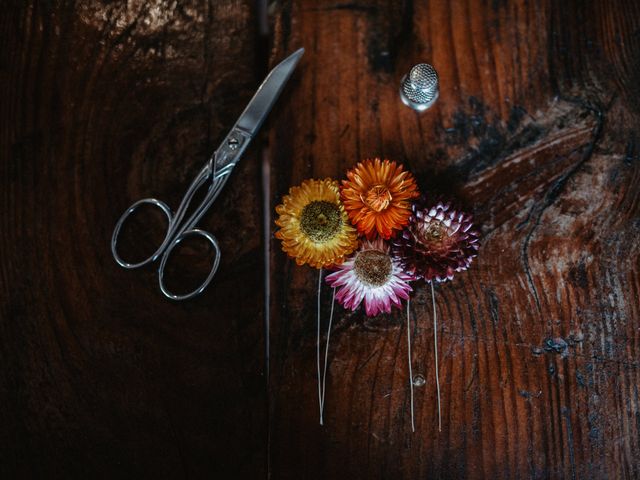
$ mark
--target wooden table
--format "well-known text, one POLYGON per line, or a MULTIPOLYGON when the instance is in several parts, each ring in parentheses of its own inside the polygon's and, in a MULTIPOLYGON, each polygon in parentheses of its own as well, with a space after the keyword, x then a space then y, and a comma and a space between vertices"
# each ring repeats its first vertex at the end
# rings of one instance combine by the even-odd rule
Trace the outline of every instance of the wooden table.
MULTIPOLYGON (((248 0, 192 1, 60 2, 9 2, 0 18, 0 469, 2 478, 240 478, 307 479, 522 478, 615 479, 640 477, 640 401, 638 397, 640 329, 640 159, 640 4, 632 1, 403 1, 342 2, 290 0, 269 5, 270 35, 260 34, 261 10, 248 0), (307 178, 339 177, 358 160, 378 156, 403 161, 415 174, 423 190, 454 195, 474 212, 483 236, 480 256, 469 271, 436 288, 444 429, 437 429, 430 293, 420 284, 412 298, 413 366, 428 381, 415 389, 416 433, 411 433, 404 313, 371 317, 337 308, 330 353, 324 428, 318 425, 315 365, 315 270, 294 266, 273 238, 273 221, 262 214, 265 201, 273 207, 289 187, 307 178), (108 247, 112 229, 121 212, 136 199, 155 195, 176 206, 188 182, 228 130, 271 65, 303 45, 307 52, 257 141, 250 148, 202 226, 217 234, 224 256, 214 284, 196 301, 167 302, 158 291, 154 268, 129 272, 116 266, 108 247), (434 64, 440 74, 440 100, 422 116, 401 105, 397 91, 402 76, 420 60, 434 64)), ((177 285, 192 282, 206 269, 206 247, 192 242, 178 256, 196 266, 188 272, 173 268, 177 285)), ((161 224, 136 223, 128 243, 132 256, 150 251, 162 235, 161 224)), ((328 287, 321 298, 324 312, 331 308, 328 287)))

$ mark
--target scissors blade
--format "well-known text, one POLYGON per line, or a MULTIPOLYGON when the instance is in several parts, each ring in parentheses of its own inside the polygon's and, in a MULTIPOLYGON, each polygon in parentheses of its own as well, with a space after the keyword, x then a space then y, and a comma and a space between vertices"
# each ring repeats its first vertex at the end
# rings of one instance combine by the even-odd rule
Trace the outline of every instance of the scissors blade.
POLYGON ((262 83, 245 109, 235 125, 243 130, 253 137, 261 126, 288 80, 304 52, 304 48, 300 48, 273 68, 262 83))

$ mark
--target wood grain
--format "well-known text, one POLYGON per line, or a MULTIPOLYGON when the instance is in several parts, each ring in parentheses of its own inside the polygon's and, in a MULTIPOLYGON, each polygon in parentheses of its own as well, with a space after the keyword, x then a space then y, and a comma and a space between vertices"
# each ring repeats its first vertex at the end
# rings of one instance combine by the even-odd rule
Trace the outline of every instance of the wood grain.
MULTIPOLYGON (((400 312, 371 319, 339 309, 332 337, 324 428, 318 427, 315 367, 315 270, 296 267, 271 242, 270 383, 265 384, 260 142, 250 148, 202 226, 218 236, 223 253, 220 271, 205 295, 187 303, 168 303, 158 292, 154 268, 128 272, 115 265, 108 248, 111 231, 122 210, 139 198, 156 195, 175 208, 186 186, 245 105, 263 75, 265 40, 256 36, 256 6, 249 0, 89 2, 7 2, 0 20, 0 475, 4 478, 415 478, 636 478, 640 476, 640 419, 638 392, 640 306, 639 249, 640 6, 631 0, 540 2, 490 0, 341 2, 294 0, 272 2, 272 65, 301 45, 308 51, 268 122, 273 206, 287 189, 307 177, 339 177, 362 157, 384 156, 402 161, 417 175, 422 189, 453 195, 475 213, 483 233, 481 255, 470 271, 437 288, 444 429, 437 433, 430 294, 421 284, 412 298, 413 366, 428 382, 416 390, 417 433, 410 433, 404 314, 400 312), (401 78, 418 60, 433 63, 441 75, 441 97, 429 112, 419 116, 399 103, 397 89, 401 78)), ((150 252, 162 234, 161 224, 136 219, 126 236, 128 259, 150 252)), ((193 269, 171 268, 175 285, 193 284, 206 269, 208 252, 201 244, 188 244, 179 254, 193 269)), ((328 313, 331 293, 325 288, 322 308, 328 313)))
MULTIPOLYGON (((258 478, 266 474, 266 420, 263 335, 263 280, 261 236, 259 154, 251 147, 202 226, 218 236, 223 253, 221 267, 207 294, 187 303, 170 303, 159 293, 155 267, 131 272, 117 267, 108 247, 115 221, 129 204, 140 198, 156 195, 175 209, 187 186, 249 100, 257 84, 253 3, 249 1, 179 2, 141 0, 125 2, 10 2, 0 18, 0 219, 0 362, 0 470, 2 478, 258 478)), ((124 253, 129 258, 141 258, 162 235, 161 224, 141 223, 138 236, 124 253)), ((184 248, 179 257, 192 262, 207 251, 194 244, 184 248)), ((181 284, 206 271, 205 261, 194 275, 178 268, 175 283, 181 284)))
MULTIPOLYGON (((270 402, 270 472, 272 478, 530 478, 637 478, 640 474, 638 365, 640 282, 638 256, 640 165, 638 157, 640 54, 640 10, 635 2, 413 1, 338 2, 295 0, 279 3, 274 19, 274 60, 300 46, 307 48, 296 82, 271 134, 273 206, 289 187, 309 177, 340 177, 361 158, 381 156, 402 161, 416 174, 422 189, 456 196, 474 212, 484 235, 479 259, 470 271, 435 289, 440 326, 440 375, 443 391, 443 432, 437 432, 430 295, 422 284, 412 298, 413 372, 425 375, 427 385, 416 389, 416 433, 411 434, 404 313, 369 318, 339 308, 331 345, 324 428, 318 425, 315 368, 315 270, 297 267, 272 243, 270 402), (421 116, 401 105, 397 90, 402 76, 418 61, 432 62, 440 74, 441 96, 432 109, 421 116)), ((329 313, 330 291, 323 293, 323 311, 329 313)))

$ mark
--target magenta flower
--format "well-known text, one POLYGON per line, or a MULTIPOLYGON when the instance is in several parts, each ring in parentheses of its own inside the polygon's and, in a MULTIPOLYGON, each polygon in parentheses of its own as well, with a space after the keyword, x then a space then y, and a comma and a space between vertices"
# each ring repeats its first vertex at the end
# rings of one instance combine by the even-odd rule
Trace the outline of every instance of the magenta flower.
POLYGON ((479 233, 474 226, 471 215, 452 208, 450 203, 437 202, 434 206, 421 202, 413 205, 409 225, 393 242, 393 253, 399 260, 405 271, 419 279, 424 279, 429 282, 433 280, 440 282, 452 279, 455 272, 460 272, 466 270, 477 255, 479 244, 479 233))
POLYGON ((336 299, 347 309, 356 310, 363 301, 367 316, 374 316, 382 312, 390 313, 392 304, 401 308, 401 299, 407 300, 412 289, 408 283, 414 279, 411 275, 407 275, 402 269, 398 260, 391 255, 389 246, 383 239, 378 238, 374 240, 363 240, 359 249, 350 257, 341 264, 336 266, 337 270, 326 277, 327 283, 333 287, 337 287, 336 299))

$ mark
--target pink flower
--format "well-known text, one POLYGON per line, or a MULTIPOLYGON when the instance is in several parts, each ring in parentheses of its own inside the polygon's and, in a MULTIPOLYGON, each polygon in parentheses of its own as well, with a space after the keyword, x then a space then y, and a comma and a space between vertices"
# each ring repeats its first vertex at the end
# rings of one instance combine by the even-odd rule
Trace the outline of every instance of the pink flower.
POLYGON ((382 312, 391 313, 391 305, 401 308, 401 299, 407 300, 412 289, 408 282, 414 280, 413 276, 404 273, 398 260, 391 255, 389 245, 381 239, 364 240, 358 250, 342 264, 336 266, 337 270, 326 277, 327 283, 333 287, 337 287, 336 299, 347 309, 356 310, 364 300, 365 311, 368 316, 374 316, 382 312))
POLYGON ((468 269, 472 261, 477 255, 479 247, 479 233, 473 223, 472 216, 462 211, 453 208, 450 202, 439 202, 430 204, 422 200, 412 206, 412 212, 409 225, 393 242, 393 254, 400 262, 403 268, 418 279, 441 282, 452 280, 455 272, 461 272, 468 269))

